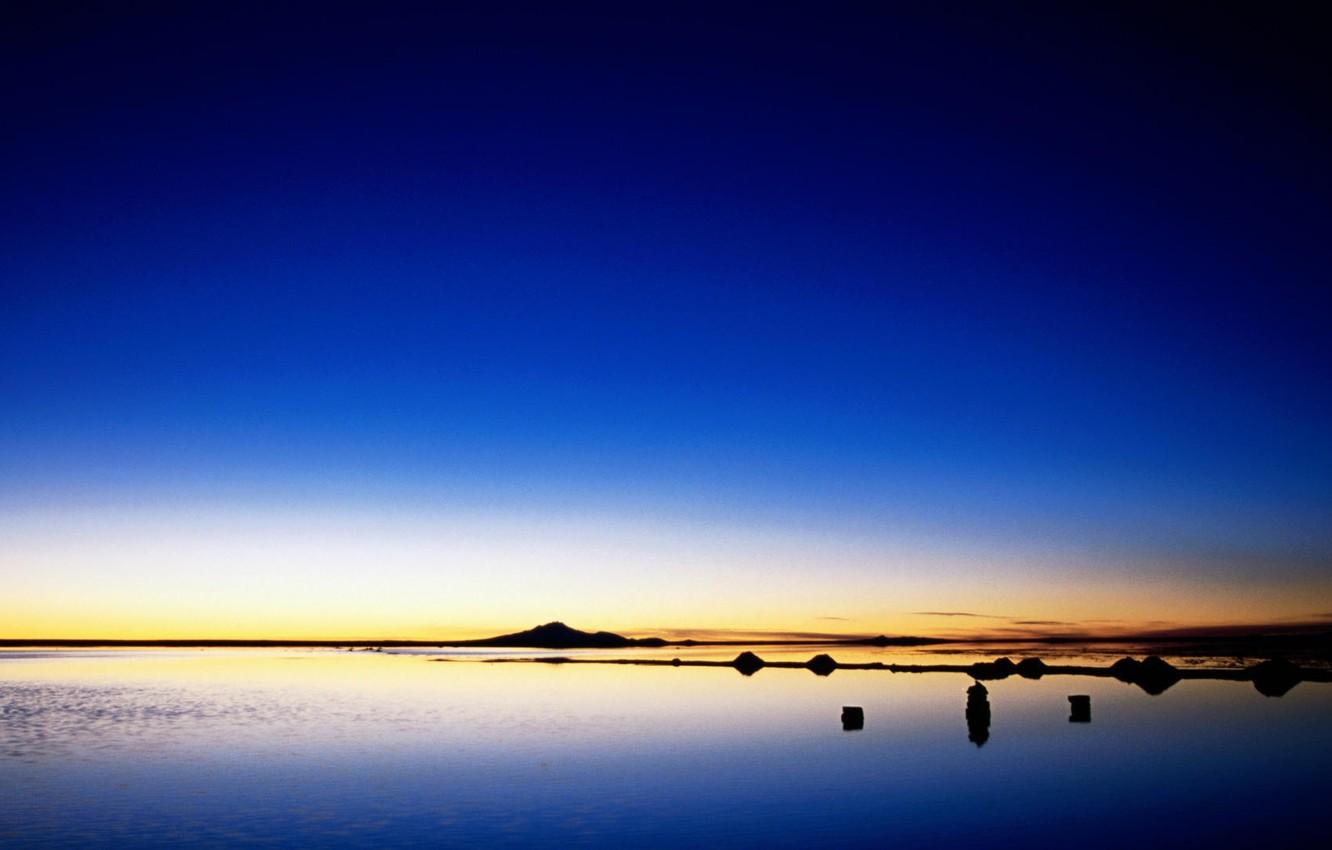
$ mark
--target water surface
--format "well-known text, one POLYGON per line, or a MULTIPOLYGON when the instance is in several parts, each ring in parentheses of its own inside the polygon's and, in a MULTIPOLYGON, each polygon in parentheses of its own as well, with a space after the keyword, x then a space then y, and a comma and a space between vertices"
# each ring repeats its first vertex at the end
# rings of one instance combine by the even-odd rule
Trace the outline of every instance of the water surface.
POLYGON ((1043 846, 1257 845, 1308 838, 1323 828, 1326 791, 1332 781, 1332 686, 1305 682, 1280 699, 1264 697, 1245 682, 1183 681, 1156 697, 1115 680, 1060 677, 986 682, 992 718, 981 747, 963 715, 971 679, 960 675, 840 670, 825 678, 801 670, 767 669, 747 678, 730 669, 485 663, 457 654, 446 664, 425 653, 342 653, 326 650, 7 651, 0 660, 0 844, 9 847, 220 847, 531 846, 920 847, 983 841, 1043 846), (1092 723, 1069 723, 1068 694, 1091 695, 1092 723), (864 706, 864 730, 842 731, 841 706, 864 706))

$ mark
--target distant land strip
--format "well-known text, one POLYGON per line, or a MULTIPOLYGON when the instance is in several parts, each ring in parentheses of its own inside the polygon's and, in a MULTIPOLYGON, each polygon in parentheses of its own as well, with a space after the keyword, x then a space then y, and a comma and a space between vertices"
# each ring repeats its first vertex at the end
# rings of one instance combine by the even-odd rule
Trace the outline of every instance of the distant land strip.
POLYGON ((605 631, 584 632, 556 620, 521 632, 471 640, 350 639, 340 640, 236 639, 0 638, 0 648, 299 648, 310 647, 345 648, 455 648, 604 649, 726 646, 747 647, 782 646, 848 647, 906 647, 948 645, 1038 645, 1127 644, 1170 646, 1175 651, 1197 650, 1197 654, 1251 656, 1296 652, 1332 658, 1332 632, 1309 634, 1185 634, 1126 636, 985 636, 979 637, 857 636, 835 639, 667 639, 659 637, 631 638, 605 631))
MULTIPOLYGON (((1332 669, 1301 667, 1280 658, 1265 660, 1248 667, 1195 669, 1175 667, 1157 656, 1150 656, 1142 660, 1125 657, 1106 667, 1083 665, 1054 665, 1034 657, 1015 662, 1007 658, 964 665, 934 664, 905 664, 874 662, 839 662, 825 654, 816 655, 807 661, 767 661, 751 652, 743 652, 733 660, 659 659, 600 659, 567 657, 487 658, 484 663, 596 664, 649 666, 733 668, 745 676, 751 676, 764 668, 806 669, 822 677, 839 670, 884 671, 895 673, 961 673, 977 680, 999 680, 1014 676, 1033 680, 1049 676, 1069 676, 1111 678, 1138 686, 1150 695, 1158 695, 1182 680, 1214 680, 1251 682, 1261 694, 1271 697, 1281 697, 1300 682, 1332 682, 1332 669)), ((441 658, 435 661, 450 662, 456 659, 441 658)))
MULTIPOLYGON (((1247 638, 1208 635, 1190 636, 1083 636, 971 637, 937 638, 915 636, 835 639, 785 639, 725 640, 689 639, 668 640, 659 638, 629 639, 622 647, 633 648, 733 646, 739 647, 796 646, 858 647, 863 646, 1007 645, 1141 644, 1215 646, 1240 648, 1254 642, 1309 644, 1315 642, 1332 648, 1332 638, 1322 636, 1260 635, 1247 638)), ((242 638, 208 639, 177 638, 165 639, 79 638, 0 638, 0 648, 155 648, 340 648, 345 647, 430 648, 502 647, 536 649, 579 649, 622 648, 590 645, 497 642, 493 639, 456 640, 452 641, 408 639, 256 639, 242 638)), ((1229 654, 1248 654, 1238 651, 1229 654)))

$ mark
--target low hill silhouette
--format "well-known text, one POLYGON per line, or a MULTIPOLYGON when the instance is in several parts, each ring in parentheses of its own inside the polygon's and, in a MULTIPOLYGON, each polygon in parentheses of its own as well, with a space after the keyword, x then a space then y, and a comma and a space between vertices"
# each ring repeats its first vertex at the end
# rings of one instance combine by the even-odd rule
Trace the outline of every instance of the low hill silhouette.
POLYGON ((513 647, 561 649, 578 648, 621 648, 635 646, 663 646, 666 642, 659 638, 633 639, 607 631, 587 632, 573 628, 560 621, 554 621, 523 631, 489 638, 453 643, 458 646, 513 647))
POLYGON ((553 621, 524 631, 487 638, 450 642, 449 646, 486 647, 515 647, 557 649, 686 646, 761 645, 809 644, 814 645, 871 645, 875 646, 932 644, 946 642, 938 639, 911 637, 890 638, 882 635, 874 638, 849 638, 833 640, 699 640, 695 639, 669 640, 660 637, 632 638, 606 631, 586 632, 571 627, 560 621, 553 621))

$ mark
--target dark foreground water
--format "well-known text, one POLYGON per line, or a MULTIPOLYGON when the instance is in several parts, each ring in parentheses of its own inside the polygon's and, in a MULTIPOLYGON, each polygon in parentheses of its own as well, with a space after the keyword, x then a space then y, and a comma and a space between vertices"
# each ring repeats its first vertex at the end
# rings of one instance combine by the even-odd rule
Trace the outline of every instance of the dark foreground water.
POLYGON ((1264 697, 1245 682, 1183 681, 1157 697, 1113 680, 1057 677, 987 683, 991 718, 982 747, 964 717, 969 679, 959 675, 845 671, 821 679, 803 670, 766 669, 747 679, 730 669, 436 662, 421 654, 224 651, 0 653, 0 847, 552 847, 1109 847, 1282 846, 1325 838, 1332 785, 1332 685, 1304 683, 1281 698, 1264 697), (1067 695, 1090 694, 1092 722, 1070 723, 1067 695), (838 716, 846 703, 865 707, 864 730, 844 732, 838 716))

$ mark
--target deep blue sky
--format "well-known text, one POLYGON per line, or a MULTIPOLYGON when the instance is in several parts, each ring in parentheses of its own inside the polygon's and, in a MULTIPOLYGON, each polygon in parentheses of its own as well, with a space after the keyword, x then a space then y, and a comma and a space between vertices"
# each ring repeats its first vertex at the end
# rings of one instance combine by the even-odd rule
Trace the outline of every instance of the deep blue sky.
POLYGON ((1173 574, 1210 559, 1255 581, 1268 574, 1323 582, 1332 570, 1332 318, 1327 28, 1315 18, 1214 4, 1001 7, 927 4, 679 5, 113 4, 7 4, 0 20, 4 121, 0 175, 0 495, 8 510, 207 499, 262 504, 450 502, 809 525, 833 536, 902 528, 965 547, 1026 540, 1163 561, 1173 574))

